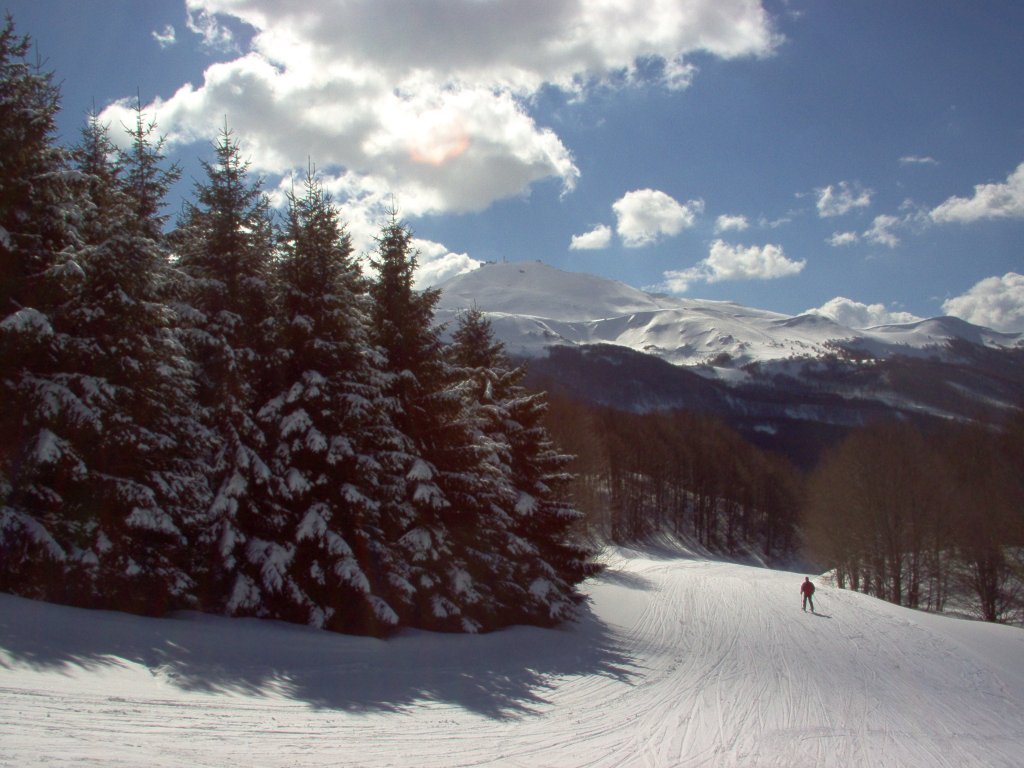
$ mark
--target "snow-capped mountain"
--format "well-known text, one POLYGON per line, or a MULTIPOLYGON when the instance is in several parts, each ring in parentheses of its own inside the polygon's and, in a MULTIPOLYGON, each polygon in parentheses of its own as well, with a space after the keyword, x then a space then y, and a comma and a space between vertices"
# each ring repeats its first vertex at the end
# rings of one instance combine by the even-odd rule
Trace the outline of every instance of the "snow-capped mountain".
POLYGON ((439 321, 453 321, 463 309, 475 306, 486 314, 511 355, 531 358, 529 380, 534 386, 595 403, 635 411, 679 408, 713 414, 762 447, 780 451, 803 465, 812 465, 825 447, 855 427, 883 420, 987 419, 998 422, 1024 404, 1024 337, 975 326, 954 317, 940 317, 907 324, 854 329, 817 314, 790 316, 728 302, 677 298, 647 293, 617 282, 585 274, 568 273, 537 262, 487 265, 444 283, 437 313, 439 321))
POLYGON ((886 358, 896 355, 936 355, 956 339, 991 348, 1024 347, 1024 335, 1001 333, 946 316, 903 325, 889 325, 854 330, 815 313, 795 316, 746 307, 731 302, 685 299, 647 293, 616 281, 579 273, 569 273, 538 262, 486 264, 472 272, 460 275, 443 284, 438 316, 444 320, 473 305, 488 315, 496 333, 512 354, 537 357, 552 345, 580 346, 606 343, 661 357, 672 364, 734 370, 748 364, 823 357, 843 349, 859 357, 886 358))

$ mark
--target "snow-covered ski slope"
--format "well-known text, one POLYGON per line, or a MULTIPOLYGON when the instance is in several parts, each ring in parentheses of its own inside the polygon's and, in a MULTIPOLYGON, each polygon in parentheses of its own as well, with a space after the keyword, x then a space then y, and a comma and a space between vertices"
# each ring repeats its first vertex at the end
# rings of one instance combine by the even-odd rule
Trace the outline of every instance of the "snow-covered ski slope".
POLYGON ((408 631, 387 641, 339 636, 283 624, 188 615, 158 620, 65 608, 0 595, 0 765, 137 766, 662 766, 958 766, 1019 766, 1024 764, 1024 630, 925 615, 821 584, 816 596, 820 615, 800 612, 797 574, 679 556, 671 550, 607 550, 608 570, 584 586, 591 600, 580 622, 558 630, 517 628, 484 636, 448 636, 408 631))

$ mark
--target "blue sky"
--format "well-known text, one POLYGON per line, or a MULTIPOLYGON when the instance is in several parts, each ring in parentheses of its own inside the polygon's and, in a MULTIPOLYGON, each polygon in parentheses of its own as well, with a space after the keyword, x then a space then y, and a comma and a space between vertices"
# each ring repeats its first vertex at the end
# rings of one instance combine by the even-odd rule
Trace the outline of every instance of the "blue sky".
POLYGON ((814 309, 856 326, 949 314, 1008 332, 1024 330, 1024 2, 756 0, 302 0, 19 0, 5 5, 63 84, 62 133, 72 142, 91 106, 116 128, 139 97, 185 169, 184 195, 225 119, 275 198, 312 160, 336 198, 358 247, 368 249, 385 209, 394 201, 418 238, 424 285, 472 267, 479 261, 539 259, 566 270, 605 275, 635 286, 697 298, 724 299, 792 314, 814 309))

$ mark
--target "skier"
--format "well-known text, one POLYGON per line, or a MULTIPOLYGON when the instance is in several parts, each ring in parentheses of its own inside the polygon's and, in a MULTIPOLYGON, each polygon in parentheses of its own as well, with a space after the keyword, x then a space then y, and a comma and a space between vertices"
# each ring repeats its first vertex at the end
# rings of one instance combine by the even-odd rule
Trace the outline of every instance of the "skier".
POLYGON ((815 588, 809 577, 805 577, 805 581, 801 585, 800 591, 803 598, 803 610, 806 611, 808 603, 810 604, 811 612, 814 613, 813 595, 815 588))

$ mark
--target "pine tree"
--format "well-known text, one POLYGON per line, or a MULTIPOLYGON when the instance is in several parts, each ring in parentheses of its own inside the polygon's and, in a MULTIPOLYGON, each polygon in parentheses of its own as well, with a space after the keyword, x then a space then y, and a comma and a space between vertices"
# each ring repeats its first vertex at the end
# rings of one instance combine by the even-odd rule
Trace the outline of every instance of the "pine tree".
POLYGON ((567 500, 567 489, 573 477, 564 469, 571 458, 557 451, 543 422, 547 405, 543 395, 528 393, 520 384, 526 372, 525 366, 512 367, 487 318, 475 307, 463 313, 453 334, 452 359, 473 384, 472 395, 480 406, 483 440, 492 447, 492 460, 501 467, 503 491, 492 514, 492 536, 501 547, 495 557, 509 558, 512 572, 496 585, 504 623, 555 624, 571 617, 580 598, 573 588, 595 569, 588 562, 591 552, 572 541, 570 529, 582 516, 567 500))
POLYGON ((184 341, 197 367, 198 399, 204 422, 215 439, 207 464, 213 497, 207 513, 207 536, 200 548, 206 572, 199 574, 203 603, 209 610, 248 615, 261 613, 263 602, 262 582, 274 582, 280 556, 261 542, 277 540, 264 532, 283 530, 286 518, 278 502, 279 484, 269 466, 270 443, 256 413, 268 397, 273 348, 274 318, 272 270, 275 233, 261 179, 250 180, 237 143, 226 127, 215 147, 216 161, 204 163, 206 181, 195 184, 196 203, 189 204, 173 236, 178 274, 175 298, 184 341))
POLYGON ((338 211, 311 170, 306 177, 302 194, 289 193, 279 273, 283 322, 280 334, 280 390, 259 413, 274 438, 273 472, 284 479, 281 502, 288 514, 287 538, 278 544, 285 567, 282 586, 274 591, 275 615, 343 631, 383 635, 397 624, 399 618, 386 600, 397 565, 383 541, 379 499, 390 491, 389 460, 402 446, 402 437, 391 426, 384 399, 384 378, 380 354, 369 345, 365 282, 353 257, 350 239, 339 222, 338 211))
POLYGON ((31 38, 16 34, 13 18, 8 14, 0 32, 0 276, 0 319, 26 308, 42 309, 59 303, 63 292, 58 270, 66 261, 75 243, 66 151, 55 143, 56 117, 60 108, 60 91, 53 81, 53 75, 28 62, 26 58, 31 48, 31 38))
POLYGON ((75 214, 66 152, 55 144, 55 119, 59 109, 59 92, 51 75, 25 60, 31 46, 30 38, 17 34, 9 14, 0 30, 0 405, 0 429, 5 437, 0 445, 0 589, 44 597, 60 582, 67 560, 75 555, 58 538, 63 506, 62 479, 78 477, 82 471, 82 457, 68 439, 74 425, 74 399, 61 384, 60 337, 53 316, 79 287, 84 273, 73 258, 78 242, 73 220, 75 214))
POLYGON ((487 461, 487 447, 477 441, 473 416, 465 411, 464 383, 447 360, 439 329, 433 324, 433 310, 439 295, 436 290, 415 291, 412 283, 417 261, 409 230, 393 218, 379 237, 376 257, 371 260, 379 275, 369 288, 373 303, 371 316, 372 340, 384 350, 392 377, 389 393, 397 407, 393 417, 399 430, 409 439, 411 451, 405 472, 405 486, 399 498, 391 500, 383 516, 387 540, 396 542, 410 568, 408 581, 416 591, 401 618, 412 626, 451 631, 478 631, 493 626, 494 600, 479 559, 478 539, 486 538, 482 524, 490 509, 487 501, 494 493, 498 475, 487 461))
POLYGON ((195 604, 188 552, 201 527, 194 514, 207 493, 196 450, 204 438, 193 409, 191 368, 172 328, 173 312, 160 299, 168 255, 163 236, 155 220, 168 177, 156 166, 130 182, 137 160, 154 154, 148 132, 131 131, 132 148, 117 161, 105 127, 92 116, 73 155, 80 185, 79 228, 82 239, 80 258, 85 277, 80 291, 62 307, 56 322, 63 331, 61 355, 66 369, 60 381, 75 400, 74 443, 83 459, 82 476, 64 494, 64 518, 76 521, 89 536, 76 542, 93 583, 91 596, 80 596, 85 603, 160 614, 169 608, 195 604), (144 211, 138 207, 135 194, 142 194, 152 202, 144 211))

